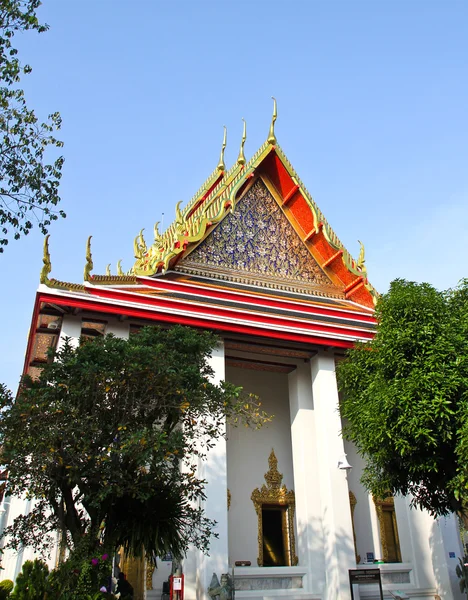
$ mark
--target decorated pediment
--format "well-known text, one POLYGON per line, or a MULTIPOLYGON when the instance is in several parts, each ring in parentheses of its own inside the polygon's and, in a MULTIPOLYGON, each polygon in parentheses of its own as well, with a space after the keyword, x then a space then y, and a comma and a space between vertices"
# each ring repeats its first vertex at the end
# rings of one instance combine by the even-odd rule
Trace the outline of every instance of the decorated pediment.
POLYGON ((284 213, 276 199, 260 176, 253 180, 236 204, 235 208, 213 229, 206 238, 178 263, 176 270, 191 274, 218 278, 248 284, 287 289, 291 291, 309 292, 313 291, 339 294, 340 291, 320 267, 284 213))

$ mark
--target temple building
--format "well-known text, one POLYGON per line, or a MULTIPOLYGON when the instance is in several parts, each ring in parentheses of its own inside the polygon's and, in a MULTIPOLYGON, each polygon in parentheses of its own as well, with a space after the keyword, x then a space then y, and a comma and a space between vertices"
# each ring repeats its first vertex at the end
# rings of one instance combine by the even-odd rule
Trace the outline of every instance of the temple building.
MULTIPOLYGON (((349 569, 380 568, 384 598, 461 599, 455 568, 463 554, 456 518, 432 518, 428 513, 411 508, 407 497, 372 498, 360 482, 363 464, 353 445, 342 439, 335 365, 356 342, 371 340, 375 330, 374 306, 378 294, 368 281, 363 246, 357 260, 343 246, 279 146, 275 137, 276 104, 267 140, 249 160, 244 157, 245 127, 238 159, 230 170, 224 164, 225 137, 218 167, 183 209, 177 203, 174 222, 161 234, 156 223, 153 239, 148 246, 141 231, 134 240, 135 263, 126 275, 118 264, 117 274, 94 275, 89 238, 83 284, 67 283, 52 278, 47 238, 40 286, 37 292, 25 360, 25 372, 35 376, 52 348, 60 347, 66 337, 113 335, 127 337, 144 325, 177 323, 216 331, 222 341, 210 359, 217 379, 230 381, 261 397, 264 409, 276 417, 259 431, 232 427, 209 453, 201 474, 207 479, 205 514, 216 521, 219 537, 212 540, 209 557, 194 549, 183 562, 185 600, 207 600, 212 575, 233 574, 236 599, 350 600, 349 569)), ((162 585, 170 571, 170 556, 154 570, 142 564, 128 564, 129 576, 136 590, 135 598, 161 598, 162 585)), ((26 548, 21 554, 4 553, 2 577, 14 578, 32 552, 26 548)), ((3 499, 2 527, 31 508, 26 500, 3 499)), ((377 585, 355 585, 354 598, 380 598, 377 585)))

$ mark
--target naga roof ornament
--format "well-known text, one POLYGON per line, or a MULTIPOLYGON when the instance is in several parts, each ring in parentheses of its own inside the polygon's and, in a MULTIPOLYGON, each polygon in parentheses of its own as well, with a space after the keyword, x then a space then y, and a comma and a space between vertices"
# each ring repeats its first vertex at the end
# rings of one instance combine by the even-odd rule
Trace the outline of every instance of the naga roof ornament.
POLYGON ((84 269, 84 281, 90 281, 91 279, 91 273, 93 269, 93 264, 91 250, 91 240, 92 236, 89 236, 87 241, 86 248, 86 261, 84 269))
POLYGON ((44 240, 43 253, 43 266, 41 270, 40 277, 40 283, 48 285, 50 282, 48 276, 51 272, 52 269, 49 248, 49 240, 50 234, 47 234, 44 240))
POLYGON ((237 164, 242 166, 246 164, 246 160, 244 152, 244 147, 246 139, 246 122, 244 118, 242 118, 243 124, 244 122, 243 128, 243 132, 239 154, 237 160, 237 164))
POLYGON ((218 162, 217 169, 218 171, 223 172, 227 169, 226 168, 224 160, 224 154, 227 142, 227 129, 225 125, 224 127, 224 131, 223 142, 220 157, 219 164, 218 162))
POLYGON ((277 104, 276 100, 273 96, 272 98, 274 102, 273 109, 273 114, 267 141, 270 145, 276 145, 277 141, 274 130, 274 126, 277 118, 277 104))

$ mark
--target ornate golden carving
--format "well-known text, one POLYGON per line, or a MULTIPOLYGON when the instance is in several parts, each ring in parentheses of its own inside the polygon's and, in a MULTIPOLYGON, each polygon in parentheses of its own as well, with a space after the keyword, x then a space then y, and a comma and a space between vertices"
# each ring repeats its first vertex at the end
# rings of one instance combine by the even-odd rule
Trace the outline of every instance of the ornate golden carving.
POLYGON ((277 105, 276 100, 273 96, 272 98, 274 102, 273 114, 267 141, 270 145, 276 145, 277 141, 274 130, 274 125, 276 121, 277 117, 277 105))
POLYGON ((224 131, 223 142, 219 162, 217 166, 217 170, 221 172, 224 172, 226 168, 224 160, 224 154, 227 142, 227 129, 225 125, 224 127, 224 131))
POLYGON ((40 277, 40 283, 43 284, 48 285, 50 280, 49 280, 48 276, 50 273, 52 268, 51 263, 49 248, 48 241, 50 236, 51 235, 47 234, 44 240, 43 253, 43 266, 41 270, 40 277))
POLYGON ((351 512, 352 525, 353 533, 354 546, 355 550, 356 563, 359 564, 361 560, 360 556, 357 552, 357 548, 355 528, 354 519, 354 513, 357 502, 356 498, 353 492, 349 490, 349 497, 351 512))
POLYGON ((399 540, 398 530, 394 505, 394 499, 391 495, 385 498, 386 499, 373 498, 379 523, 383 560, 390 562, 401 562, 401 554, 399 540), (385 524, 385 519, 384 514, 385 512, 391 515, 391 520, 393 531, 393 540, 388 539, 388 533, 385 524), (393 547, 395 556, 390 556, 390 548, 393 547))
POLYGON ((155 565, 150 562, 150 561, 146 560, 145 570, 146 584, 146 590, 152 590, 153 588, 152 578, 155 570, 155 565))
POLYGON ((111 276, 110 264, 109 263, 106 267, 106 276, 111 276))
POLYGON ((288 491, 285 485, 281 486, 283 476, 277 469, 278 461, 272 448, 268 461, 270 467, 268 471, 264 476, 267 485, 263 485, 261 489, 257 488, 254 490, 251 496, 258 518, 258 556, 257 560, 258 566, 263 566, 263 517, 262 508, 265 506, 286 506, 285 517, 283 520, 283 539, 285 543, 287 566, 295 566, 299 562, 296 553, 294 527, 295 497, 293 489, 288 491))
POLYGON ((91 250, 91 240, 92 236, 89 236, 87 241, 86 248, 86 263, 84 269, 84 281, 90 281, 91 279, 91 273, 93 269, 93 264, 91 250))
POLYGON ((117 275, 119 276, 123 276, 124 274, 124 273, 121 266, 121 259, 120 259, 117 264, 117 275))
POLYGON ((364 271, 365 269, 365 251, 364 244, 360 241, 358 239, 358 241, 360 245, 360 251, 357 263, 357 268, 360 269, 364 271))
POLYGON ((231 501, 231 493, 229 489, 227 489, 227 506, 228 510, 230 509, 231 501))
POLYGON ((246 161, 245 155, 244 152, 244 147, 246 139, 246 123, 245 119, 242 118, 243 124, 244 122, 243 128, 243 132, 239 154, 237 160, 237 164, 240 165, 245 165, 246 161))

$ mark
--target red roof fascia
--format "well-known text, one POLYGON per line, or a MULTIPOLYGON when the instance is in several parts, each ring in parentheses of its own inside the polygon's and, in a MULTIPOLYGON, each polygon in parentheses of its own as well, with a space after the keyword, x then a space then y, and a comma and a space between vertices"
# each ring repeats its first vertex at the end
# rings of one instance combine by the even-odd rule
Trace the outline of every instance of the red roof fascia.
POLYGON ((207 328, 219 331, 226 331, 282 340, 346 348, 352 348, 355 344, 351 341, 337 340, 332 337, 328 338, 317 337, 304 334, 274 331, 253 326, 237 325, 226 323, 222 323, 206 318, 195 318, 188 316, 173 315, 169 313, 156 313, 150 308, 144 308, 124 307, 104 302, 88 300, 79 298, 55 296, 51 294, 40 293, 40 301, 53 303, 59 305, 112 314, 124 314, 130 317, 145 319, 162 322, 175 323, 196 327, 207 328))
POLYGON ((374 316, 355 311, 349 310, 345 308, 335 309, 318 306, 309 301, 305 301, 299 300, 296 302, 279 298, 267 298, 258 292, 254 292, 250 294, 242 292, 234 292, 222 289, 217 290, 203 286, 199 286, 183 282, 172 282, 158 278, 151 278, 137 277, 137 281, 142 284, 153 288, 193 294, 199 297, 201 295, 210 298, 235 301, 240 303, 251 304, 268 307, 301 311, 305 314, 317 314, 334 317, 345 317, 350 319, 375 324, 376 320, 374 316))
MULTIPOLYGON (((224 307, 196 305, 186 301, 175 299, 169 299, 161 297, 147 296, 132 292, 105 288, 95 288, 89 287, 88 292, 92 295, 112 300, 134 302, 140 304, 145 304, 160 310, 172 310, 176 308, 186 311, 195 311, 204 315, 208 318, 221 318, 237 320, 241 318, 248 320, 257 325, 284 326, 289 326, 302 329, 306 331, 314 331, 324 333, 332 337, 346 332, 353 336, 353 328, 340 327, 323 324, 298 321, 294 317, 262 315, 224 307)), ((360 331, 357 337, 372 339, 374 333, 366 331, 360 331)))

